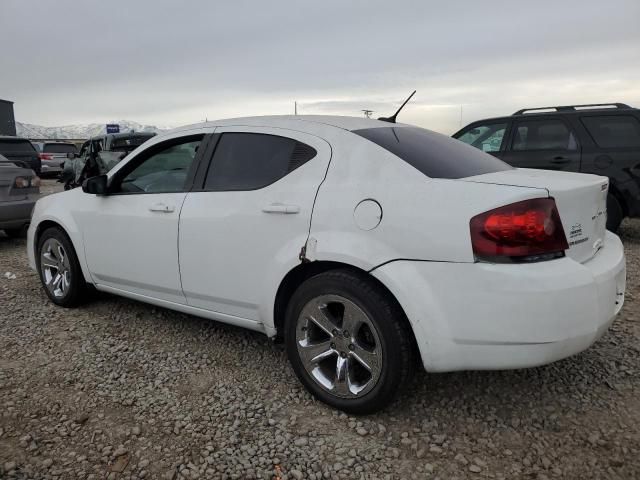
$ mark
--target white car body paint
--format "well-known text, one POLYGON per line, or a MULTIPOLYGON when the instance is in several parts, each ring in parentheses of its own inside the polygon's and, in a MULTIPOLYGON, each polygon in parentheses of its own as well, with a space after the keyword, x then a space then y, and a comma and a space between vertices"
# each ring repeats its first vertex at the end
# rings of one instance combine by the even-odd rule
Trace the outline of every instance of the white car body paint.
POLYGON ((164 194, 97 197, 77 189, 42 198, 36 205, 28 235, 29 264, 35 269, 35 234, 42 221, 53 221, 66 230, 74 245, 86 280, 101 290, 275 335, 274 301, 283 277, 300 263, 301 248, 305 247, 305 260, 341 262, 371 273, 394 295, 410 321, 425 369, 433 371, 530 367, 550 362, 586 349, 602 335, 622 306, 625 288, 625 259, 620 239, 604 230, 607 178, 587 175, 516 169, 454 180, 429 178, 393 154, 349 130, 391 126, 381 122, 357 118, 285 116, 233 119, 186 127, 155 137, 134 151, 108 175, 112 175, 146 149, 168 139, 192 134, 230 131, 276 133, 310 144, 319 152, 315 158, 266 188, 247 192, 199 192, 164 194), (512 202, 554 196, 568 241, 574 231, 578 239, 563 258, 533 263, 497 264, 475 261, 468 226, 472 216, 512 202), (375 211, 365 212, 360 226, 353 213, 363 200, 376 201, 382 212, 381 222, 374 226, 375 211), (152 214, 147 208, 160 203, 173 207, 173 212, 152 214))

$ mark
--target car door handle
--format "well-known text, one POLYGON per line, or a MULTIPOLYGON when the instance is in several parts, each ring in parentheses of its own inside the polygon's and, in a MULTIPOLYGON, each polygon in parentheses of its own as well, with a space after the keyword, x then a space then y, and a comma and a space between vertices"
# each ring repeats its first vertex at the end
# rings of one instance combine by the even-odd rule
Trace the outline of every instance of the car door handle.
POLYGON ((564 164, 569 162, 570 160, 569 158, 562 156, 555 156, 551 161, 551 163, 558 164, 564 164))
POLYGON ((262 211, 266 213, 292 214, 296 214, 300 212, 300 207, 296 205, 290 205, 278 203, 273 203, 263 208, 262 211))
POLYGON ((175 207, 173 206, 162 203, 155 203, 149 207, 149 211, 155 212, 159 212, 170 213, 174 211, 175 207))

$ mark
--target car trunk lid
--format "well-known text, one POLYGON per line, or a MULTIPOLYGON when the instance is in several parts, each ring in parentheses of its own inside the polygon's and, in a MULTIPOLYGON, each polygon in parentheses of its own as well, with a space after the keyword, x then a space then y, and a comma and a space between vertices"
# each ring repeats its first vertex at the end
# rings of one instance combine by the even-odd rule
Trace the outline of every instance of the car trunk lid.
POLYGON ((567 172, 553 172, 544 170, 524 169, 514 169, 459 179, 462 181, 514 186, 544 190, 548 196, 554 198, 557 206, 569 247, 566 255, 581 263, 591 259, 603 245, 606 229, 606 202, 609 181, 607 177, 567 172))

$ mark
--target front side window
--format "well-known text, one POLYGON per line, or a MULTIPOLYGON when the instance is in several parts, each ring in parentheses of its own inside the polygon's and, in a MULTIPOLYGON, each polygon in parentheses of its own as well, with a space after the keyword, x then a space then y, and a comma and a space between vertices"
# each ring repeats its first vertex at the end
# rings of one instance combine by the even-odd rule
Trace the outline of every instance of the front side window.
POLYGON ((562 121, 553 119, 548 120, 529 120, 521 121, 516 124, 512 146, 512 150, 517 151, 554 150, 577 150, 577 143, 573 134, 566 125, 562 121))
POLYGON ((204 184, 204 190, 219 191, 255 190, 272 184, 311 159, 316 156, 316 150, 309 146, 290 138, 286 137, 264 134, 227 132, 222 134, 216 147, 210 167, 204 184))
POLYGON ((507 123, 495 123, 489 124, 475 126, 467 130, 461 135, 456 138, 461 141, 477 148, 485 152, 493 152, 500 151, 503 140, 507 127, 507 123))
POLYGON ((159 150, 154 149, 154 153, 137 166, 122 179, 119 190, 124 193, 163 193, 184 191, 189 170, 195 159, 202 138, 181 143, 171 142, 171 145, 159 150))
POLYGON ((455 139, 417 127, 378 127, 352 131, 356 134, 367 139, 395 155, 411 165, 427 176, 433 178, 455 179, 512 169, 509 165, 494 157, 455 139))
POLYGON ((640 147, 640 121, 635 117, 628 115, 610 116, 588 116, 582 118, 582 122, 589 132, 598 146, 604 148, 609 148, 640 147))

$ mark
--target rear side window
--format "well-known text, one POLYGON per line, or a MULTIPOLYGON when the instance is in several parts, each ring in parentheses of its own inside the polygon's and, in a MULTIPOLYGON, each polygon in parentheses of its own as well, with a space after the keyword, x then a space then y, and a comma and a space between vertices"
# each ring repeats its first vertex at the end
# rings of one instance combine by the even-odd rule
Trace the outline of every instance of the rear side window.
POLYGON ((355 130, 354 133, 373 142, 397 156, 431 178, 440 178, 455 179, 512 169, 509 165, 496 158, 466 144, 446 136, 416 127, 381 127, 367 129, 355 130))
POLYGON ((211 164, 205 182, 205 190, 220 191, 245 190, 253 190, 262 188, 275 182, 311 159, 316 156, 316 150, 309 146, 290 138, 265 134, 247 133, 223 133, 216 147, 211 164))
POLYGON ((515 129, 512 147, 513 151, 552 150, 577 150, 577 143, 573 134, 565 124, 559 120, 550 119, 548 120, 528 120, 518 122, 515 129))
POLYGON ((588 116, 581 119, 583 123, 599 147, 607 148, 626 147, 640 147, 640 121, 635 117, 628 115, 621 115, 619 116, 588 116))
POLYGON ((72 144, 65 144, 49 143, 44 145, 44 153, 77 153, 77 147, 72 144))
POLYGON ((24 140, 12 140, 0 139, 0 153, 18 153, 25 152, 29 154, 36 153, 35 149, 30 141, 24 140))

